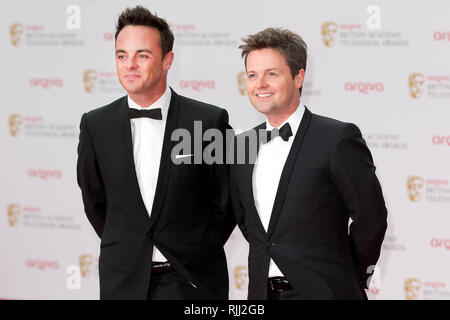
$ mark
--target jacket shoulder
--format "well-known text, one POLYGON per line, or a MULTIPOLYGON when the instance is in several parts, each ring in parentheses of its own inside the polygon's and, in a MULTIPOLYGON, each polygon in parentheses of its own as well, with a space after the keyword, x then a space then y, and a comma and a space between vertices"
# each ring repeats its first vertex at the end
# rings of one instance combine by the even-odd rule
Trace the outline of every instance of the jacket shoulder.
POLYGON ((87 112, 86 115, 89 118, 94 118, 100 116, 104 116, 109 113, 114 112, 124 103, 127 103, 127 96, 124 96, 104 106, 93 109, 87 112))
POLYGON ((89 126, 102 126, 115 120, 120 112, 119 112, 122 107, 124 103, 127 104, 127 96, 124 96, 106 105, 89 111, 84 114, 83 117, 86 122, 89 126))
POLYGON ((353 123, 347 122, 342 121, 337 119, 316 114, 312 113, 311 116, 311 128, 320 131, 324 136, 333 137, 337 138, 348 132, 360 133, 358 126, 353 123))
POLYGON ((180 103, 180 107, 185 110, 192 112, 195 114, 200 114, 204 115, 217 116, 219 115, 226 110, 217 106, 207 103, 190 98, 181 95, 177 95, 180 103))

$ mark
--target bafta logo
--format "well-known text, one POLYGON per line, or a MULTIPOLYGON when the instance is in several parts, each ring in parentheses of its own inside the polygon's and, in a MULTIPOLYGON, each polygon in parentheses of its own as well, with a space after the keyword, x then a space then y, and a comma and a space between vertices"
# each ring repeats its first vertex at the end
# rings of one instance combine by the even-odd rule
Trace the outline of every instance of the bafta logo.
POLYGON ((239 72, 237 76, 237 82, 239 93, 243 96, 245 96, 246 95, 247 77, 245 72, 239 72))
POLYGON ((10 27, 10 36, 11 42, 13 46, 18 46, 20 45, 22 41, 22 37, 24 30, 24 28, 22 24, 12 24, 10 27))
POLYGON ((79 264, 80 268, 81 276, 85 278, 90 277, 94 272, 95 262, 95 258, 89 254, 82 254, 79 258, 79 264))
POLYGON ((234 277, 236 288, 239 290, 243 290, 247 288, 248 278, 248 270, 246 266, 236 266, 234 269, 234 277))
POLYGON ((16 137, 17 137, 20 131, 22 122, 23 122, 22 116, 18 114, 11 114, 9 118, 9 128, 11 136, 16 137))
POLYGON ((404 284, 405 296, 406 300, 414 300, 420 298, 421 281, 419 279, 413 278, 409 278, 405 280, 404 284))
POLYGON ((8 222, 11 227, 14 227, 18 225, 20 212, 20 206, 16 204, 10 204, 7 209, 8 222))
POLYGON ((329 22, 324 22, 322 25, 322 39, 325 46, 330 47, 334 46, 336 39, 336 35, 338 27, 336 23, 327 21, 329 22))
POLYGON ((425 81, 425 77, 423 74, 419 73, 413 73, 409 75, 408 82, 410 94, 412 98, 417 99, 421 98, 422 97, 424 81, 425 81))
POLYGON ((422 189, 424 185, 424 179, 418 176, 410 176, 407 181, 407 186, 408 196, 410 200, 414 202, 418 202, 422 197, 422 189))
POLYGON ((97 74, 95 70, 89 69, 83 73, 83 78, 85 90, 86 92, 90 93, 94 92, 96 79, 97 79, 97 74))

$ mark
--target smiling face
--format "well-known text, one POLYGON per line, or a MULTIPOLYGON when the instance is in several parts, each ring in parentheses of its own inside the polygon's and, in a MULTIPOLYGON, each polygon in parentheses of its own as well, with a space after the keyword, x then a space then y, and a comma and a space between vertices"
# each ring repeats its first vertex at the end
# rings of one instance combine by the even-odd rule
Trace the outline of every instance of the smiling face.
POLYGON ((147 106, 156 101, 165 91, 167 84, 167 73, 171 66, 173 59, 173 52, 167 53, 165 57, 162 57, 162 52, 159 31, 154 28, 143 26, 136 26, 130 25, 123 28, 117 36, 116 45, 116 66, 120 83, 127 92, 131 99, 140 104, 147 106))
POLYGON ((247 75, 248 79, 247 84, 247 90, 250 101, 255 108, 260 112, 266 115, 269 122, 272 126, 277 127, 293 113, 297 109, 300 98, 300 94, 299 89, 303 86, 304 70, 300 69, 298 73, 293 77, 285 59, 279 51, 271 48, 256 50, 250 52, 247 57, 246 64, 247 75))

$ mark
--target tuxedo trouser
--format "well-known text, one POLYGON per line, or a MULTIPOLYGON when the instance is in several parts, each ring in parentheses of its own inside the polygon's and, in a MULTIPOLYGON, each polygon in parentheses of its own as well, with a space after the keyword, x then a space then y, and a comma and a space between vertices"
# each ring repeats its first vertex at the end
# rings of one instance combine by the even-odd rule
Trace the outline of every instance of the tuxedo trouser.
POLYGON ((147 299, 150 300, 197 300, 201 299, 201 298, 196 288, 195 288, 181 275, 177 271, 159 274, 152 274, 147 299))

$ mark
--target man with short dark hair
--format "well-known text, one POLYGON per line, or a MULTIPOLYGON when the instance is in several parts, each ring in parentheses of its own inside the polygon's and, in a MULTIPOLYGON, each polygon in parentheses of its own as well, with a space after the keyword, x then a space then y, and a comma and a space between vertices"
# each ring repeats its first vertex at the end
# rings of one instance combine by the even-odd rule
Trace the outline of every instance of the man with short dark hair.
MULTIPOLYGON (((241 46, 247 73, 247 92, 252 105, 266 116, 266 121, 252 130, 257 131, 254 137, 261 137, 257 143, 257 153, 252 159, 250 145, 246 145, 245 154, 248 163, 231 165, 230 175, 232 200, 238 224, 249 244, 249 279, 248 298, 277 300, 294 299, 366 299, 367 280, 378 259, 387 224, 387 214, 381 188, 375 173, 375 169, 370 152, 365 143, 357 126, 311 113, 301 99, 301 91, 304 81, 307 57, 306 44, 300 36, 288 30, 269 28, 246 38, 241 46)), ((237 140, 253 135, 244 132, 237 140)))
POLYGON ((228 299, 228 274, 223 246, 236 224, 229 207, 228 166, 216 162, 210 165, 203 163, 193 165, 190 154, 174 155, 185 160, 180 164, 176 165, 170 155, 176 142, 171 139, 174 130, 179 129, 194 134, 194 122, 200 121, 202 130, 217 129, 224 134, 228 126, 228 113, 223 109, 181 96, 167 86, 167 74, 175 57, 172 49, 174 38, 167 23, 143 7, 138 7, 124 11, 119 17, 116 34, 116 65, 119 81, 128 94, 106 106, 83 114, 80 126, 80 139, 78 149, 77 176, 87 216, 101 240, 99 267, 101 299, 228 299))

